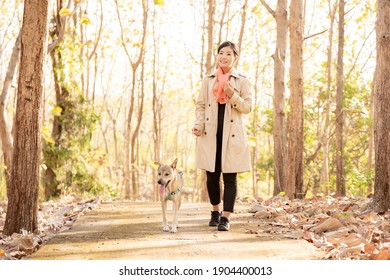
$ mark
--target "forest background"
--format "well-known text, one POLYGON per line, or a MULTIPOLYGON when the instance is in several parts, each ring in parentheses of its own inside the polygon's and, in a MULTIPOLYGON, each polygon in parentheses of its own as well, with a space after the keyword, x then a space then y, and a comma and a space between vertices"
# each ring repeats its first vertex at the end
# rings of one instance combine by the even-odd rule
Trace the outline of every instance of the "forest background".
MULTIPOLYGON (((239 198, 268 198, 283 191, 283 187, 275 186, 275 167, 278 163, 274 156, 274 58, 276 39, 275 9, 278 1, 231 0, 177 1, 148 1, 58 0, 50 2, 48 52, 46 63, 42 132, 43 147, 41 165, 41 199, 49 199, 62 194, 86 194, 149 200, 157 200, 155 161, 170 163, 177 157, 186 177, 186 188, 188 199, 194 201, 206 200, 203 175, 196 169, 194 160, 196 140, 191 131, 194 118, 195 100, 199 91, 201 79, 214 64, 217 45, 226 40, 237 42, 241 50, 238 69, 246 74, 253 86, 253 112, 248 116, 246 125, 252 152, 253 172, 239 175, 239 198)), ((308 197, 336 193, 336 85, 338 41, 338 1, 324 0, 304 1, 303 81, 304 91, 304 158, 303 195, 308 197)), ((373 123, 373 85, 376 49, 375 39, 376 0, 345 1, 344 42, 343 50, 344 76, 343 80, 344 144, 343 152, 345 189, 348 196, 367 196, 373 192, 374 167, 373 123)), ((11 144, 17 96, 18 38, 22 23, 23 1, 1 1, 0 26, 0 109, 5 121, 0 128, 11 144)), ((2 137, 0 159, 0 199, 6 198, 6 184, 7 154, 10 150, 2 137)), ((290 83, 287 77, 285 91, 284 114, 287 119, 291 109, 289 105, 290 83)), ((289 59, 285 59, 285 72, 289 69, 289 59)), ((290 55, 287 47, 286 58, 290 55)))

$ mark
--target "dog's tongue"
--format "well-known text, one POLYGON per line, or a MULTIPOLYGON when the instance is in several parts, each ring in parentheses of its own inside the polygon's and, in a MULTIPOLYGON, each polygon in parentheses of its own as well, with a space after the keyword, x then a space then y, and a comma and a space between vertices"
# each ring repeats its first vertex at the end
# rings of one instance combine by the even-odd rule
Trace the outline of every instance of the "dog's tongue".
POLYGON ((160 184, 159 187, 159 191, 160 195, 164 194, 165 190, 165 185, 160 184))

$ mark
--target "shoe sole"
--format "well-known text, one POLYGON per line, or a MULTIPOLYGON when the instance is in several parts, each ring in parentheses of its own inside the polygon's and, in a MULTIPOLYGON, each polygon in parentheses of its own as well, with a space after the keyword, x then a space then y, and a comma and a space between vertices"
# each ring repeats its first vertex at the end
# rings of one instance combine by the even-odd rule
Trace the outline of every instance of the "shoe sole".
POLYGON ((218 227, 218 231, 229 231, 229 228, 222 227, 218 227))

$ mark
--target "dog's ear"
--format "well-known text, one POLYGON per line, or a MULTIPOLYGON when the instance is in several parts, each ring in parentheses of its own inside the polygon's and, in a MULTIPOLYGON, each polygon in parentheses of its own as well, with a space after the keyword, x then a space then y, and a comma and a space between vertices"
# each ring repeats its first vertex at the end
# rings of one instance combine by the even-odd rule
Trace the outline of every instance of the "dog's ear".
POLYGON ((161 165, 162 164, 156 161, 153 163, 158 166, 158 169, 161 165))
POLYGON ((175 169, 176 169, 176 165, 177 165, 178 158, 177 157, 171 165, 172 168, 175 169))

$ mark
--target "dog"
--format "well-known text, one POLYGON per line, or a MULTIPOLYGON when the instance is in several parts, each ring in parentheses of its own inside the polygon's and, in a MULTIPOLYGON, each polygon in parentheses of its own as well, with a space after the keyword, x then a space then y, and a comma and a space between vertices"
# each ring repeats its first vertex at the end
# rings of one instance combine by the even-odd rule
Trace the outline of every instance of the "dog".
POLYGON ((163 220, 163 231, 167 232, 176 233, 178 226, 178 213, 181 205, 181 201, 182 191, 184 181, 183 176, 183 172, 176 169, 178 159, 176 158, 171 165, 167 165, 156 162, 155 163, 158 167, 158 177, 157 182, 159 186, 159 191, 161 200, 163 220), (168 224, 167 215, 167 208, 168 200, 171 200, 173 203, 173 211, 172 228, 170 229, 168 224))

